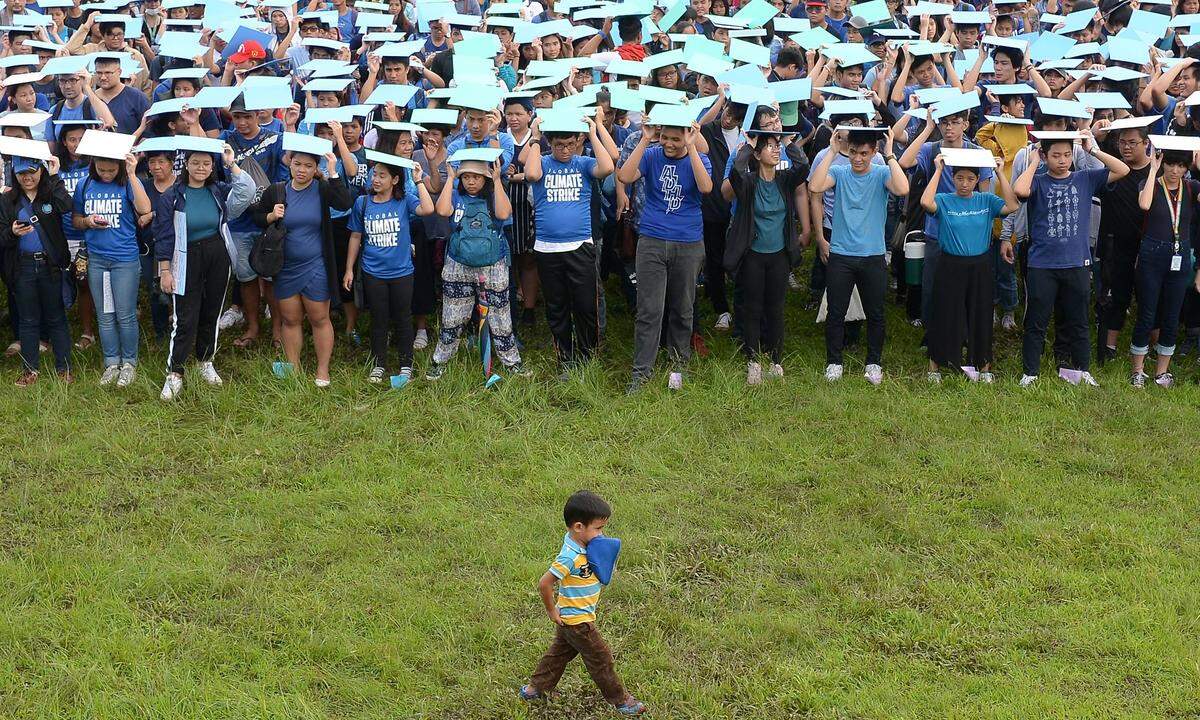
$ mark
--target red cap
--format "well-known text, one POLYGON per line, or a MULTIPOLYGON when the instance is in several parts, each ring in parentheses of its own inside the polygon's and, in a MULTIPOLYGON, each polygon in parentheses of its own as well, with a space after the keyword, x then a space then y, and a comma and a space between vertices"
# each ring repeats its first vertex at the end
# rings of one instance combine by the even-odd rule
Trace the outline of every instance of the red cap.
POLYGON ((826 0, 807 0, 805 4, 808 6, 820 6, 824 7, 828 5, 826 0))
POLYGON ((249 40, 244 42, 240 45, 235 53, 230 56, 230 60, 235 63, 242 63, 250 60, 254 60, 258 61, 266 59, 266 53, 259 41, 249 40))

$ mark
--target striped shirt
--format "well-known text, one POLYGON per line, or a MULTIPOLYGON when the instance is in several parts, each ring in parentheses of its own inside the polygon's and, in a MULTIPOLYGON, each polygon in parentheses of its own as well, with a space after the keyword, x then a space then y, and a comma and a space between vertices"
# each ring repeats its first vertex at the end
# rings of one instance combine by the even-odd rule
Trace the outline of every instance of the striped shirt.
POLYGON ((549 572, 557 578, 559 583, 556 606, 565 625, 574 625, 596 621, 596 606, 600 595, 601 587, 599 579, 593 574, 584 549, 566 533, 560 553, 550 565, 549 572))

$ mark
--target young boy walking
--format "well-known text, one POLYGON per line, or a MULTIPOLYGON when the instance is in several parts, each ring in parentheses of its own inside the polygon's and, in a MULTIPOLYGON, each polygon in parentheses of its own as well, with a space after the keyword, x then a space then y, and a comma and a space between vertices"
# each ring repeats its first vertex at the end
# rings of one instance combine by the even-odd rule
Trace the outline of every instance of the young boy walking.
POLYGON ((586 668, 608 702, 624 715, 641 715, 646 707, 625 690, 614 670, 612 652, 595 627, 596 611, 601 585, 587 558, 586 549, 589 542, 602 534, 611 514, 611 507, 598 495, 589 491, 578 491, 568 498, 563 513, 567 529, 561 550, 539 582, 539 591, 549 617, 556 626, 555 638, 541 659, 530 680, 519 692, 523 700, 541 699, 555 688, 569 662, 577 655, 581 656, 586 668))

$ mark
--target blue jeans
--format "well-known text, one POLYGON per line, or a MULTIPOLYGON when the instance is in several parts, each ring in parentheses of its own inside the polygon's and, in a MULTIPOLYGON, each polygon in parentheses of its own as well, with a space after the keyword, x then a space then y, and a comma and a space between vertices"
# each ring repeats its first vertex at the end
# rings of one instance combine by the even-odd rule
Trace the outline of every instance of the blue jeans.
POLYGON ((127 363, 136 365, 138 356, 139 330, 137 316, 137 301, 141 270, 141 260, 117 261, 92 254, 89 258, 88 283, 96 308, 100 340, 106 367, 127 363), (104 274, 109 273, 112 301, 112 312, 105 312, 104 301, 104 274))
POLYGON ((1135 273, 1135 285, 1138 303, 1138 311, 1131 344, 1131 354, 1144 355, 1148 353, 1150 332, 1156 327, 1161 328, 1155 352, 1163 356, 1174 355, 1181 310, 1185 293, 1190 283, 1192 265, 1190 248, 1185 245, 1181 248, 1182 262, 1179 271, 1171 271, 1171 264, 1174 253, 1174 242, 1145 238, 1141 243, 1135 273))
POLYGON ((992 256, 994 264, 995 280, 995 288, 994 303, 1005 313, 1012 312, 1016 309, 1018 302, 1017 285, 1014 265, 1003 260, 1000 255, 1000 243, 997 241, 992 244, 992 256))

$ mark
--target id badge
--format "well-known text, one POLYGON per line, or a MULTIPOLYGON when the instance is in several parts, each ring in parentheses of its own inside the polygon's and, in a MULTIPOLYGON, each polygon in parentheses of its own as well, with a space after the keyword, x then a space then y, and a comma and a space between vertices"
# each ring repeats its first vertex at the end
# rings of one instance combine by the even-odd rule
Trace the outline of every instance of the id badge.
POLYGON ((1180 271, 1182 267, 1182 256, 1178 254, 1172 256, 1170 270, 1174 272, 1180 271))

